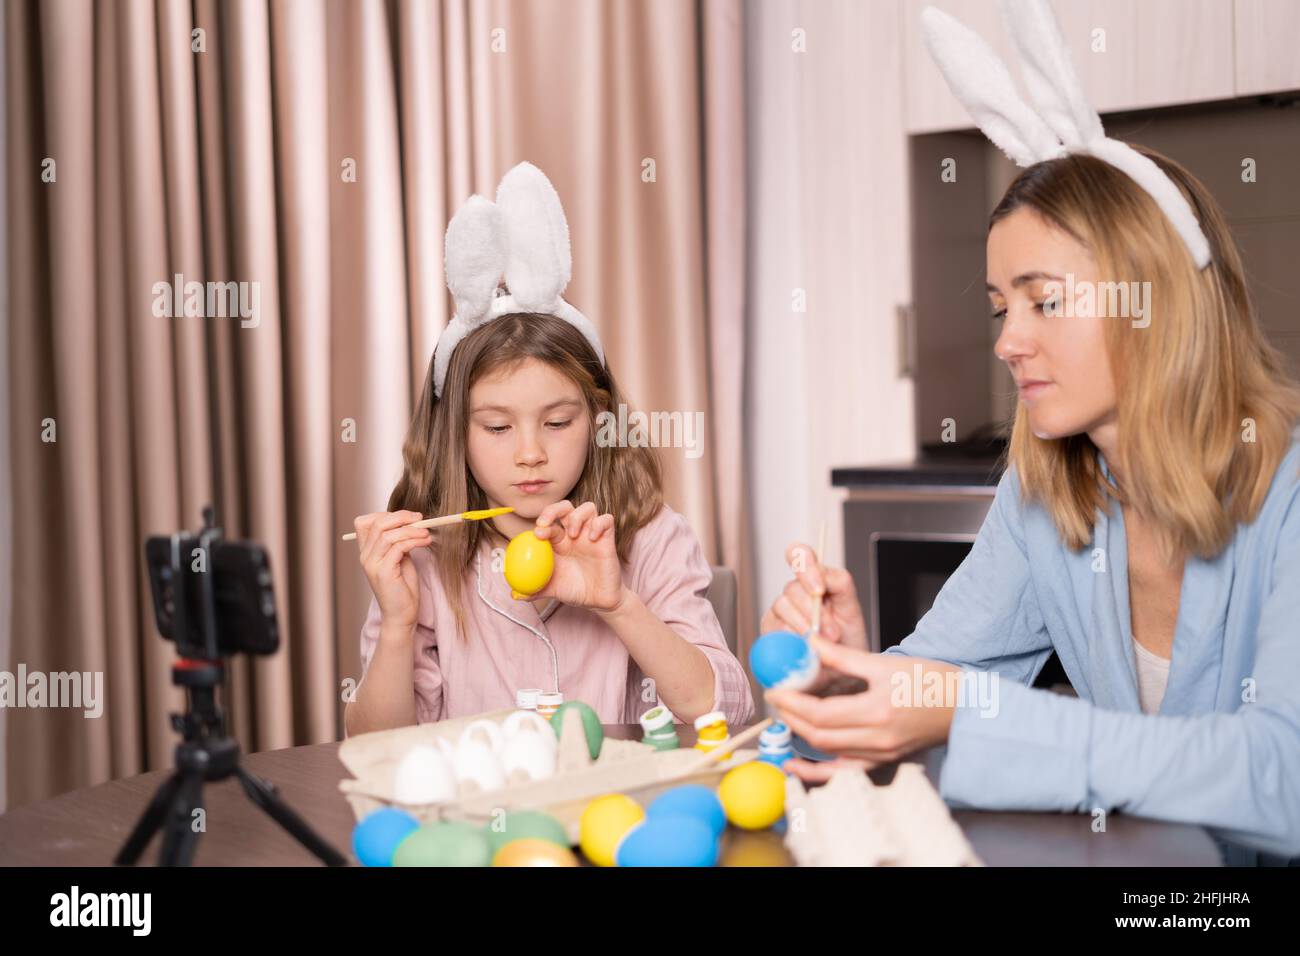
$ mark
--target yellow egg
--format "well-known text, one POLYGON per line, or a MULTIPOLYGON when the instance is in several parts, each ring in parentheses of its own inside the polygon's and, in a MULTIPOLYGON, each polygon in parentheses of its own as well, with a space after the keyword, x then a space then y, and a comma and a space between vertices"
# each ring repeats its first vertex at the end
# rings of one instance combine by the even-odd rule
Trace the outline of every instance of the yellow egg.
POLYGON ((622 794, 607 794, 591 801, 584 809, 580 819, 579 840, 581 849, 589 860, 599 866, 610 867, 615 866, 615 853, 620 842, 629 831, 645 819, 645 811, 634 799, 622 794))
POLYGON ((511 841, 503 846, 495 855, 492 861, 493 867, 577 867, 579 863, 575 855, 566 847, 562 847, 549 840, 533 838, 524 838, 511 841))
POLYGON ((747 830, 765 829, 778 821, 784 813, 785 775, 780 769, 765 761, 752 761, 730 770, 719 783, 718 793, 728 820, 733 824, 747 830))
POLYGON ((507 546, 504 558, 504 576, 515 595, 527 597, 542 589, 550 579, 554 568, 554 553, 549 541, 538 539, 532 531, 525 531, 512 539, 507 546))

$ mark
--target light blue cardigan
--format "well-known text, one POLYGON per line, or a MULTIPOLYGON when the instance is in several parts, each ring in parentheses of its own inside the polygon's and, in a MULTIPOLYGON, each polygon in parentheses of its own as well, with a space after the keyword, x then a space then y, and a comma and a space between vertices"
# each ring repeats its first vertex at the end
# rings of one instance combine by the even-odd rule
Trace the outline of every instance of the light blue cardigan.
POLYGON ((1280 863, 1300 855, 1300 443, 1293 443, 1276 472, 1263 507, 1252 524, 1239 526, 1225 550, 1211 560, 1186 559, 1166 693, 1156 715, 1140 712, 1131 639, 1126 547, 1122 510, 1112 501, 1111 514, 1099 513, 1092 546, 1076 553, 1066 549, 1042 504, 1022 502, 1016 470, 1005 473, 973 548, 908 638, 886 651, 950 662, 969 670, 999 672, 997 710, 970 698, 956 709, 940 779, 940 793, 952 806, 1008 810, 1110 811, 1206 826, 1229 864, 1280 863), (1078 696, 1073 698, 1030 686, 1054 648, 1078 696))

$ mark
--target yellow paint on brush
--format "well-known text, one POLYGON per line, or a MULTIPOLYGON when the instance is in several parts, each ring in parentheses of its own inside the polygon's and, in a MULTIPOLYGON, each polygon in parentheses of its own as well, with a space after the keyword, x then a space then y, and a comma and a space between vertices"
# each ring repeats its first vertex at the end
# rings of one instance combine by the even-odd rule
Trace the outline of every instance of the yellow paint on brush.
POLYGON ((500 508, 466 511, 461 514, 461 518, 465 520, 483 520, 510 513, 515 510, 511 507, 500 507, 500 508))

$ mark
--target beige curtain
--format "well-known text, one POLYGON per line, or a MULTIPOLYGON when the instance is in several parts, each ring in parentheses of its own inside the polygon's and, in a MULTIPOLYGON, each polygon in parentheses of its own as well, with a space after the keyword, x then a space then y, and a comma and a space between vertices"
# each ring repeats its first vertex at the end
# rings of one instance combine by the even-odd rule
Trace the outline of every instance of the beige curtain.
MULTIPOLYGON (((450 214, 474 190, 490 195, 503 171, 526 158, 548 172, 565 202, 573 238, 574 278, 568 294, 599 326, 611 363, 640 408, 706 412, 705 456, 665 449, 668 501, 690 519, 711 558, 749 576, 742 458, 744 178, 739 0, 388 2, 381 0, 122 0, 112 3, 12 0, 5 5, 10 413, 14 572, 10 671, 103 671, 106 704, 99 720, 70 709, 12 709, 6 720, 8 805, 169 764, 175 738, 166 715, 184 703, 169 679, 174 650, 156 635, 141 549, 145 537, 199 524, 201 506, 212 501, 228 537, 257 539, 270 549, 283 641, 277 656, 236 661, 227 700, 233 730, 249 752, 338 738, 344 681, 359 678, 357 637, 369 595, 352 546, 338 541, 354 514, 382 507, 400 471, 400 443, 438 332, 450 317, 442 274, 442 234, 450 214), (255 282, 260 300, 256 326, 236 318, 155 316, 155 282, 255 282)), ((753 596, 743 590, 741 634, 752 631, 753 596)))

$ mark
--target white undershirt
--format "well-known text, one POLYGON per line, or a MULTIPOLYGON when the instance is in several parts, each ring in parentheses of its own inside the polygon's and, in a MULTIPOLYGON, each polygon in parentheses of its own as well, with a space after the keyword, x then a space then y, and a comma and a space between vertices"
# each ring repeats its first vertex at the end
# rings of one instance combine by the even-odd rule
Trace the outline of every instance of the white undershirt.
POLYGON ((1133 642, 1137 676, 1137 687, 1140 706, 1143 712, 1150 714, 1158 711, 1166 689, 1171 659, 1158 656, 1144 647, 1134 638, 1133 642))

